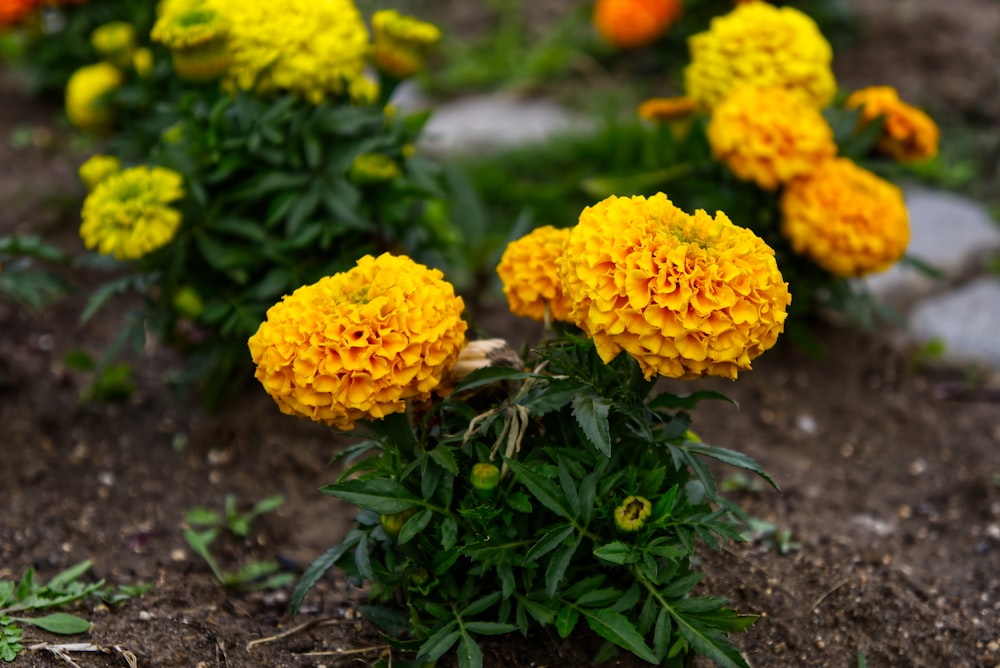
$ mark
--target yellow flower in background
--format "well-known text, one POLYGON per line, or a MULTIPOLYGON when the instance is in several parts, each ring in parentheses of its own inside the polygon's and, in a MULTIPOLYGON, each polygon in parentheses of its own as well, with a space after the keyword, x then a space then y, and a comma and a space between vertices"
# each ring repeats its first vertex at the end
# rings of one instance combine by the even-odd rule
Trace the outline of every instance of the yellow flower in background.
POLYGON ((558 229, 552 226, 542 226, 523 237, 508 244, 497 268, 512 314, 531 318, 538 321, 544 321, 547 307, 552 318, 561 321, 568 321, 570 306, 569 301, 563 293, 558 274, 558 262, 570 233, 570 229, 558 229))
POLYGON ((788 6, 777 8, 765 2, 754 2, 738 6, 728 14, 712 19, 709 30, 689 37, 691 61, 684 71, 686 93, 707 108, 713 107, 724 99, 732 90, 747 85, 765 88, 781 87, 791 90, 817 108, 825 107, 832 100, 837 87, 832 68, 832 48, 812 19, 800 11, 788 6))
POLYGON ((847 108, 861 108, 859 121, 862 127, 882 116, 884 124, 882 134, 877 143, 878 149, 903 163, 909 163, 932 159, 937 156, 939 147, 939 128, 932 118, 923 111, 902 101, 895 88, 888 86, 873 86, 856 91, 849 96, 846 103, 847 108))
POLYGON ((373 49, 373 62, 379 70, 398 78, 405 78, 413 75, 422 68, 427 51, 441 39, 441 33, 437 26, 400 13, 395 10, 379 10, 372 15, 373 49))
POLYGON ((110 155, 96 154, 87 159, 78 169, 78 174, 88 191, 93 191, 96 186, 110 176, 121 171, 122 167, 120 160, 116 157, 110 155))
POLYGON ((121 86, 123 79, 122 73, 112 64, 105 62, 81 67, 73 73, 67 83, 65 94, 65 109, 71 123, 81 129, 95 131, 103 129, 113 121, 112 109, 105 98, 108 94, 121 86))
POLYGON ((390 181, 399 177, 402 173, 399 164, 390 156, 378 153, 367 153, 356 156, 349 170, 349 176, 355 183, 368 184, 390 181))
POLYGON ((713 218, 700 209, 691 215, 677 208, 662 192, 650 197, 608 198, 584 210, 569 237, 558 267, 562 288, 572 304, 570 318, 592 337, 604 362, 610 362, 622 349, 638 361, 647 379, 657 374, 685 380, 713 374, 734 379, 739 371, 749 369, 752 360, 774 345, 783 328, 790 296, 775 261, 773 250, 751 231, 733 224, 721 211, 713 218))
POLYGON ((819 111, 785 89, 766 89, 743 87, 733 92, 713 109, 707 132, 713 155, 726 163, 738 178, 756 183, 762 188, 772 191, 791 179, 809 173, 820 162, 835 157, 837 150, 832 129, 819 111))
POLYGON ((633 532, 637 531, 643 527, 647 518, 651 515, 652 507, 650 501, 643 497, 637 496, 629 496, 615 509, 614 514, 615 525, 620 530, 626 532, 633 532))
POLYGON ((143 47, 135 50, 132 57, 132 66, 136 73, 142 78, 148 78, 153 74, 154 68, 154 57, 151 49, 143 47))
POLYGON ((782 232, 790 241, 794 251, 807 256, 822 268, 839 277, 856 277, 887 269, 902 257, 909 243, 909 219, 902 190, 843 157, 820 164, 812 175, 788 183, 781 196, 782 232))
POLYGON ((97 27, 91 34, 91 43, 101 58, 110 62, 120 68, 124 69, 130 66, 132 58, 136 45, 136 31, 133 25, 124 21, 114 21, 97 27))
POLYGON ((638 116, 645 120, 657 122, 665 122, 685 119, 691 116, 697 108, 697 102, 692 98, 684 96, 665 98, 651 98, 641 103, 637 110, 638 116))
POLYGON ((170 242, 181 222, 181 213, 169 205, 183 197, 183 180, 180 174, 165 168, 139 166, 113 174, 102 180, 86 198, 83 205, 80 235, 88 249, 96 249, 99 253, 127 260, 138 259, 170 242))
POLYGON ((152 40, 163 44, 171 50, 172 64, 177 75, 186 80, 203 82, 217 79, 226 73, 230 59, 227 43, 229 24, 225 16, 207 0, 174 0, 168 4, 160 5, 160 15, 150 34, 152 40))
POLYGON ((354 268, 300 288, 269 309, 265 320, 248 342, 257 378, 285 414, 304 417, 349 431, 357 420, 381 419, 388 414, 405 411, 405 400, 426 400, 454 364, 464 344, 467 326, 461 316, 465 305, 439 271, 417 263, 407 257, 384 254, 378 257, 364 256, 354 268))

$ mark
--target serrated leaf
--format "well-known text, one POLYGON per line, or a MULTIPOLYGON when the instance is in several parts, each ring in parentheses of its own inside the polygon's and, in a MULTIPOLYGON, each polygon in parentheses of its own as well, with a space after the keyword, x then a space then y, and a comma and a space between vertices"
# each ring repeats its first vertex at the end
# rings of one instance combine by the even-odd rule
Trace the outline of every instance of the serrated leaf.
POLYGON ((459 642, 457 653, 459 668, 482 668, 483 664, 483 655, 481 650, 471 635, 463 633, 459 642))
POLYGON ((565 639, 571 634, 577 623, 579 618, 579 611, 573 607, 568 605, 561 608, 555 618, 555 625, 557 632, 561 638, 565 639))
POLYGON ((588 625, 595 633, 629 651, 644 660, 655 664, 659 662, 656 656, 629 620, 623 614, 607 609, 597 609, 589 610, 585 609, 581 611, 587 621, 588 625))
POLYGON ((539 558, 554 549, 573 533, 574 529, 574 525, 565 525, 563 526, 558 526, 550 530, 537 542, 533 545, 525 555, 522 564, 527 564, 539 558))
POLYGON ((522 380, 540 376, 506 367, 484 367, 475 370, 470 373, 459 383, 454 387, 450 396, 455 396, 462 392, 506 381, 522 380))
POLYGON ((629 559, 633 552, 633 548, 619 541, 614 542, 603 545, 594 549, 593 554, 600 559, 619 565, 625 564, 635 560, 634 558, 629 559))
POLYGON ((574 397, 572 401, 573 415, 581 429, 591 443, 606 457, 610 457, 612 448, 608 418, 610 403, 607 399, 591 394, 582 394, 574 397))
POLYGON ((760 476, 766 481, 777 491, 781 491, 771 476, 752 458, 742 453, 701 443, 689 441, 678 447, 680 447, 688 452, 713 458, 729 465, 748 470, 760 476))
POLYGON ((534 497, 538 499, 543 505, 554 513, 570 521, 574 519, 574 514, 562 492, 550 481, 526 466, 514 460, 504 457, 504 460, 508 465, 515 475, 518 481, 525 485, 534 497))
POLYGON ((683 636, 695 651, 711 659, 721 668, 750 668, 745 659, 728 639, 723 632, 718 629, 706 625, 696 618, 680 615, 676 613, 671 614, 683 636))
POLYGON ((429 456, 441 467, 453 475, 457 476, 459 472, 457 462, 451 448, 439 445, 428 451, 429 456))
POLYGON ((460 631, 456 630, 457 622, 452 621, 443 626, 430 636, 418 650, 418 660, 426 662, 433 662, 442 656, 451 649, 458 640, 461 635, 460 631))
POLYGON ((494 592, 471 603, 461 610, 459 614, 463 617, 473 616, 482 612, 488 609, 499 602, 501 596, 500 592, 494 592))
POLYGON ((624 595, 622 591, 610 588, 600 589, 587 592, 576 600, 576 605, 582 607, 590 607, 588 608, 610 606, 614 603, 622 599, 624 595))
POLYGON ((725 401, 739 407, 738 402, 724 394, 716 391, 708 390, 704 390, 695 392, 689 395, 679 396, 667 393, 661 394, 656 397, 649 402, 649 407, 655 409, 680 409, 687 410, 695 408, 701 401, 710 400, 720 400, 725 401))
POLYGON ((88 632, 90 628, 90 622, 81 618, 65 613, 54 613, 42 617, 28 618, 13 617, 11 618, 24 624, 29 624, 53 633, 64 635, 70 635, 88 632))
POLYGON ((362 508, 374 511, 383 514, 395 514, 421 505, 421 501, 405 487, 394 480, 377 479, 353 479, 321 487, 322 492, 336 497, 362 508))
POLYGON ((344 541, 325 552, 308 567, 296 586, 290 604, 290 610, 293 618, 297 615, 306 594, 332 566, 360 541, 361 532, 354 529, 345 537, 344 541))
POLYGON ((434 515, 433 511, 427 509, 423 509, 415 515, 409 518, 400 530, 397 541, 401 545, 409 542, 423 531, 430 522, 434 515))
POLYGON ((554 598, 563 579, 571 560, 580 544, 580 537, 572 545, 564 546, 555 553, 549 562, 546 572, 545 578, 546 584, 546 591, 550 597, 554 598))

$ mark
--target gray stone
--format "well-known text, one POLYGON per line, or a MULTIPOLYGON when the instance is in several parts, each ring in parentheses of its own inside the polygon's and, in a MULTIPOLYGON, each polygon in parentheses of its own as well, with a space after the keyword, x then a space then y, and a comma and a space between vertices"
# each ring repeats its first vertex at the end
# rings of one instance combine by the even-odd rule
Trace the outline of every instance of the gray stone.
POLYGON ((914 307, 910 313, 906 339, 913 343, 920 344, 938 341, 943 342, 944 352, 943 362, 955 365, 984 365, 994 369, 1000 369, 1000 278, 993 276, 985 276, 940 295, 926 298, 914 307))
POLYGON ((962 196, 942 191, 914 188, 906 192, 906 201, 910 216, 911 238, 907 254, 929 265, 942 275, 942 279, 936 279, 912 267, 898 264, 885 272, 863 279, 876 300, 898 307, 904 307, 920 297, 945 287, 949 283, 967 276, 978 268, 987 255, 1000 251, 1000 228, 981 204, 962 196))

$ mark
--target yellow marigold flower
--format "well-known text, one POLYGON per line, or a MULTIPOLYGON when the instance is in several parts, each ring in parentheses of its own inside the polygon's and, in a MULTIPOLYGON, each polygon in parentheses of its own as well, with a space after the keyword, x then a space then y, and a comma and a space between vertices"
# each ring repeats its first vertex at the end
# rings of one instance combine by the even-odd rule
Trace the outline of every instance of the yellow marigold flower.
POLYGON ((830 102, 837 89, 832 69, 832 48, 811 18, 797 9, 787 6, 777 8, 765 2, 754 2, 738 6, 728 14, 711 19, 709 30, 689 37, 691 61, 684 71, 686 93, 708 109, 722 101, 733 89, 746 85, 764 88, 782 87, 794 91, 815 107, 822 108, 830 102))
POLYGON ((133 25, 124 21, 114 21, 97 27, 91 34, 91 43, 101 58, 110 62, 123 69, 129 67, 136 44, 136 31, 133 25))
POLYGON ((635 532, 643 527, 647 518, 651 515, 652 507, 650 501, 640 496, 629 496, 614 510, 614 519, 616 527, 620 530, 626 532, 635 532))
POLYGON ((542 226, 523 237, 508 244, 497 267, 497 272, 503 284, 503 291, 507 298, 512 313, 541 321, 545 319, 547 308, 553 320, 568 321, 570 305, 568 298, 563 293, 558 274, 558 263, 570 233, 570 229, 558 229, 552 226, 542 226))
POLYGON ((161 13, 151 32, 151 39, 170 48, 174 70, 181 78, 193 81, 210 81, 224 75, 228 68, 230 59, 227 43, 229 24, 225 16, 207 0, 189 0, 185 2, 175 1, 161 7, 161 13))
POLYGON ((119 259, 137 259, 161 247, 171 241, 181 221, 181 214, 169 205, 184 196, 183 180, 180 174, 166 168, 141 166, 128 169, 112 175, 100 182, 84 201, 80 234, 87 248, 96 250, 102 254, 110 254, 119 259))
POLYGON ((402 173, 400 167, 396 161, 388 155, 377 153, 367 153, 356 156, 349 170, 349 175, 354 182, 364 184, 378 183, 392 180, 399 177, 402 173))
POLYGON ((440 40, 441 34, 437 26, 400 13, 395 10, 379 10, 372 15, 373 47, 373 62, 379 70, 398 78, 405 78, 413 75, 422 67, 427 50, 440 40))
POLYGON ((903 163, 916 162, 931 159, 937 156, 939 141, 939 127, 925 112, 902 101, 895 88, 888 86, 874 86, 859 90, 850 95, 846 104, 848 108, 861 108, 859 121, 863 127, 881 116, 884 120, 883 131, 877 145, 878 149, 903 163))
POLYGON ((637 113, 640 118, 651 121, 664 122, 686 119, 697 109, 697 102, 692 98, 684 96, 665 98, 652 98, 645 101, 638 107, 637 113))
POLYGON ((110 63, 103 62, 82 67, 73 73, 67 83, 65 95, 65 109, 70 122, 77 127, 86 130, 99 130, 105 128, 113 119, 112 111, 105 97, 109 93, 121 86, 123 78, 121 72, 110 63))
POLYGON ((350 81, 348 93, 353 103, 357 105, 372 105, 379 99, 380 91, 380 83, 376 80, 365 76, 361 76, 350 81))
POLYGON ((135 50, 132 59, 132 66, 136 73, 142 78, 148 78, 153 74, 154 68, 154 57, 151 49, 143 47, 135 50))
POLYGON ((885 270, 902 257, 909 243, 909 220, 902 190, 843 157, 822 163, 809 177, 795 180, 787 185, 781 196, 782 232, 790 241, 794 251, 809 257, 818 265, 832 274, 842 277, 854 277, 885 270))
POLYGON ((809 173, 819 162, 835 157, 837 150, 832 129, 819 111, 785 89, 778 88, 766 89, 744 87, 735 91, 713 109, 707 132, 713 155, 726 163, 737 177, 743 180, 756 182, 760 187, 772 191, 790 179, 809 173))
POLYGON ((739 371, 750 369, 751 361, 773 345, 783 329, 790 296, 776 263, 773 250, 750 230, 734 225, 722 211, 713 218, 700 209, 692 215, 678 209, 662 192, 650 197, 608 198, 584 210, 569 237, 558 267, 562 288, 572 304, 570 318, 593 338, 598 354, 608 363, 623 349, 637 360, 647 380, 656 374, 685 380, 712 374, 734 379, 739 371))
POLYGON ((229 21, 228 50, 231 58, 224 85, 264 93, 287 91, 301 96, 317 104, 327 97, 345 95, 355 79, 363 78, 370 46, 367 27, 352 0, 284 0, 280 2, 264 2, 241 0, 205 0, 229 21))
POLYGON ((597 32, 606 43, 618 48, 637 48, 651 43, 664 34, 679 17, 683 8, 682 0, 597 0, 594 6, 592 21, 597 32))
POLYGON ((408 258, 387 254, 362 257, 354 268, 300 288, 269 309, 265 320, 248 343, 258 379, 285 414, 304 417, 349 431, 357 420, 381 419, 388 414, 405 411, 405 400, 425 401, 454 364, 465 341, 466 324, 461 317, 464 304, 438 270, 428 268, 408 258))
POLYGON ((110 176, 121 171, 122 168, 120 160, 116 157, 108 155, 96 154, 87 159, 78 169, 78 174, 88 191, 93 191, 97 185, 105 180, 110 176))

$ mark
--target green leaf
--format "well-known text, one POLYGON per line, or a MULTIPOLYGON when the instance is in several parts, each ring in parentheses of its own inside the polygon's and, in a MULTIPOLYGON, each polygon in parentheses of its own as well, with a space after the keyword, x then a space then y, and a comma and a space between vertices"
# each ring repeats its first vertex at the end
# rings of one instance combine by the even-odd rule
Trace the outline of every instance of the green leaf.
POLYGON ((61 592, 65 590, 67 586, 76 581, 86 572, 92 567, 92 560, 84 560, 62 571, 51 578, 46 586, 51 590, 61 592))
POLYGON ((557 631, 561 638, 566 638, 571 634, 577 623, 579 618, 579 611, 573 607, 568 605, 561 608, 555 618, 555 626, 557 631))
POLYGON ((493 592, 471 603, 461 610, 459 614, 463 617, 470 617, 480 613, 488 609, 500 601, 501 596, 500 592, 493 592))
POLYGON ((517 625, 507 623, 476 621, 465 622, 465 628, 471 632, 484 635, 500 635, 512 632, 518 629, 517 625))
POLYGON ((593 554, 600 559, 619 565, 635 561, 635 558, 629 559, 633 552, 633 548, 619 541, 615 541, 594 549, 593 554))
POLYGON ((454 396, 462 392, 506 381, 522 380, 535 377, 545 377, 505 367, 484 367, 471 372, 459 383, 454 388, 450 396, 454 396))
POLYGON ((457 650, 459 668, 482 668, 483 664, 483 655, 481 650, 471 635, 463 633, 457 650))
POLYGON ((444 625, 428 638, 418 650, 418 660, 426 662, 434 662, 451 649, 461 636, 461 632, 456 630, 457 624, 456 620, 444 625))
POLYGON ((187 524, 202 526, 217 526, 223 524, 223 519, 220 514, 215 511, 205 508, 193 508, 185 514, 184 520, 187 524))
POLYGON ((668 648, 667 643, 670 639, 671 635, 668 615, 666 609, 661 608, 657 616, 653 634, 654 642, 653 650, 657 657, 661 658, 665 656, 668 648))
POLYGON ((354 528, 340 544, 329 549, 319 557, 308 567, 296 586, 290 604, 291 614, 293 618, 297 615, 306 594, 333 565, 342 558, 345 553, 357 545, 363 533, 354 528))
POLYGON ((554 513, 573 522, 574 514, 562 492, 550 481, 526 466, 514 460, 504 457, 504 460, 520 482, 525 485, 534 497, 538 499, 543 505, 554 513))
POLYGON ((453 475, 457 476, 459 472, 458 465, 451 448, 440 445, 428 451, 429 456, 440 466, 453 475))
POLYGON ((324 493, 331 495, 353 504, 361 508, 370 510, 383 514, 394 514, 421 505, 421 501, 405 487, 399 483, 392 480, 377 479, 353 479, 325 486, 320 490, 324 493))
POLYGON ((32 625, 53 633, 64 635, 69 635, 83 633, 87 632, 90 628, 90 622, 81 618, 65 613, 54 613, 42 617, 28 618, 13 617, 11 618, 22 623, 32 625))
POLYGON ((18 653, 23 650, 23 646, 20 642, 22 638, 22 630, 13 624, 13 620, 8 617, 0 616, 0 659, 6 662, 13 662, 17 657, 18 653))
POLYGON ((781 491, 771 476, 752 458, 742 453, 701 443, 688 441, 679 447, 689 452, 713 458, 724 463, 751 471, 764 479, 777 491, 781 491))
POLYGON ((720 400, 728 402, 739 408, 738 402, 720 392, 709 390, 704 390, 695 392, 689 395, 679 396, 667 393, 660 394, 649 402, 649 407, 655 409, 681 409, 686 410, 695 408, 701 401, 708 400, 720 400))
POLYGON ((644 660, 654 664, 660 663, 657 656, 646 644, 643 638, 625 616, 620 613, 607 609, 585 609, 581 610, 589 626, 595 633, 629 651, 644 660))
POLYGON ((572 401, 573 414, 582 430, 592 444, 606 457, 610 457, 612 448, 608 418, 610 407, 610 401, 605 398, 592 394, 582 394, 574 397, 572 401))
POLYGON ((671 615, 677 623, 681 633, 695 651, 711 659, 721 668, 750 668, 745 659, 732 644, 722 631, 705 624, 696 618, 682 615, 675 612, 671 615))
POLYGON ((611 606, 624 597, 624 593, 619 590, 611 588, 592 590, 584 594, 575 601, 577 606, 590 608, 611 606))
POLYGON ((546 554, 557 547, 568 537, 572 534, 575 528, 571 523, 570 525, 557 526, 547 532, 541 539, 533 545, 525 555, 522 564, 526 565, 546 554))
POLYGON ((571 508, 577 516, 582 515, 579 503, 579 493, 575 481, 565 458, 559 455, 557 458, 559 469, 560 486, 571 508))
POLYGON ((406 544, 422 532, 423 532, 433 518, 434 514, 430 509, 423 509, 415 515, 409 518, 400 530, 397 540, 399 545, 406 544))
POLYGON ((576 551, 580 544, 580 537, 572 545, 564 546, 555 553, 549 562, 546 572, 546 591, 550 597, 554 598, 559 586, 564 578, 567 569, 576 551))

